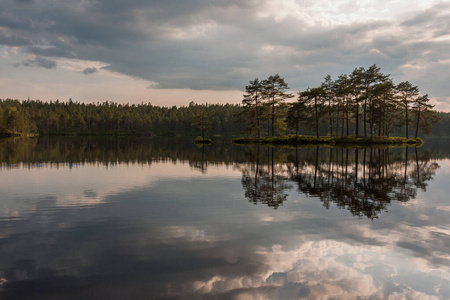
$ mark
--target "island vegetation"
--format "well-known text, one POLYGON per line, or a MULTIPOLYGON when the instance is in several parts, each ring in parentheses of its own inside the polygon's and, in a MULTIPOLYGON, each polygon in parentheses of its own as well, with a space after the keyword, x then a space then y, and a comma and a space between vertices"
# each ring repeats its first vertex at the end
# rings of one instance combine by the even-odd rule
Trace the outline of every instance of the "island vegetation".
POLYGON ((390 76, 382 73, 379 67, 374 65, 366 69, 362 67, 354 69, 350 75, 344 74, 333 80, 329 74, 319 86, 307 89, 298 93, 295 102, 286 103, 287 99, 295 97, 286 91, 290 88, 287 83, 278 74, 270 76, 266 80, 253 79, 245 88, 246 92, 242 101, 243 109, 241 119, 245 124, 248 137, 235 139, 235 143, 258 143, 281 144, 309 143, 320 144, 346 144, 350 143, 363 144, 377 143, 386 144, 400 143, 419 144, 423 142, 418 136, 420 129, 426 133, 430 133, 432 129, 432 124, 439 120, 439 116, 433 109, 428 95, 419 95, 419 88, 406 81, 395 84, 390 76), (299 132, 302 127, 314 132, 314 136, 300 136, 299 132), (392 131, 404 128, 404 137, 391 137, 392 131), (321 136, 321 124, 327 124, 327 132, 321 136), (295 135, 284 135, 287 129, 293 131, 295 135))

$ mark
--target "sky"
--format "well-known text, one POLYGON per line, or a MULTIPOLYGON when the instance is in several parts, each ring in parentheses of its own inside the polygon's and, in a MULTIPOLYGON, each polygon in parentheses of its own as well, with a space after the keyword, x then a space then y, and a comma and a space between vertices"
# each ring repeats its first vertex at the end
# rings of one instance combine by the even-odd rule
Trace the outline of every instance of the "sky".
POLYGON ((185 105, 192 101, 200 103, 240 103, 246 84, 255 78, 263 79, 278 73, 288 84, 292 93, 319 85, 328 73, 334 78, 342 74, 350 74, 355 67, 369 67, 375 63, 386 74, 390 74, 396 84, 407 80, 418 86, 421 94, 428 94, 438 110, 450 112, 450 0, 391 0, 283 0, 104 0, 0 0, 0 98, 53 100, 87 102, 149 103, 162 106, 185 105))

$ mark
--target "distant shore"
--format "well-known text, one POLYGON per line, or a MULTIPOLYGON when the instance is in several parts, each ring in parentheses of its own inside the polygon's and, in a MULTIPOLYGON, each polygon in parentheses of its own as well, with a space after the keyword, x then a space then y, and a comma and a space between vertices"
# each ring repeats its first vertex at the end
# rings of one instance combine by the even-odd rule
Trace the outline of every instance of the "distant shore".
POLYGON ((0 131, 0 138, 4 138, 21 137, 36 137, 40 135, 37 133, 26 133, 20 132, 4 131, 0 131))

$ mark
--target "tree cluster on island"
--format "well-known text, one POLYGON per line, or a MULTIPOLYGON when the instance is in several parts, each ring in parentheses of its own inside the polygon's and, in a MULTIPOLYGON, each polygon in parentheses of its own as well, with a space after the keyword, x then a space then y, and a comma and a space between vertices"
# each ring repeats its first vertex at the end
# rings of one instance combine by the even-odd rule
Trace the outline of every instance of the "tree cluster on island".
POLYGON ((297 136, 301 127, 312 129, 318 139, 321 124, 327 124, 327 135, 332 137, 345 136, 367 137, 382 136, 389 137, 393 130, 404 128, 406 138, 410 137, 410 128, 414 129, 414 135, 416 139, 420 129, 427 133, 431 132, 432 124, 439 120, 438 114, 433 110, 434 106, 429 103, 430 99, 428 95, 419 95, 419 88, 406 81, 394 84, 393 79, 388 75, 383 74, 378 66, 374 65, 366 69, 362 67, 354 69, 350 75, 344 74, 333 80, 329 74, 320 85, 297 93, 297 101, 287 104, 286 100, 295 96, 285 91, 289 89, 287 82, 277 74, 270 76, 265 80, 253 79, 245 88, 246 92, 242 101, 243 109, 241 120, 245 123, 247 132, 252 136, 258 138, 279 135, 286 131, 286 127, 294 131, 297 136))

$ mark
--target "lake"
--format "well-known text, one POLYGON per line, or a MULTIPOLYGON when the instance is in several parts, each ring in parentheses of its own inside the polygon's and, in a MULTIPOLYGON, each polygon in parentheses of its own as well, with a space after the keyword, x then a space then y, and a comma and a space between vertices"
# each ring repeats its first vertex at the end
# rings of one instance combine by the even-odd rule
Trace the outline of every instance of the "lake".
POLYGON ((113 138, 42 138, 0 140, 0 299, 356 299, 450 299, 450 149, 448 141, 427 141, 421 148, 347 148, 313 147, 297 149, 232 145, 229 140, 214 140, 212 146, 198 147, 190 140, 113 138))

